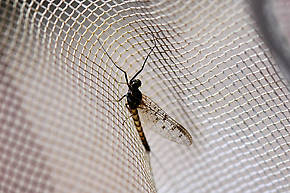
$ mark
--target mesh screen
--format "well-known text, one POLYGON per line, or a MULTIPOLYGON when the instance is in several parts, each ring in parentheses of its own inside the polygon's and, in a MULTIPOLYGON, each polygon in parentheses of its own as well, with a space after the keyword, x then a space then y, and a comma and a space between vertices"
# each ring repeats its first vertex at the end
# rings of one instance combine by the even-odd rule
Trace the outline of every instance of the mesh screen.
POLYGON ((243 1, 210 1, 206 0, 178 1, 155 0, 151 1, 95 1, 91 0, 79 1, 7 1, 3 0, 0 9, 1 19, 0 112, 0 192, 171 192, 289 192, 289 116, 289 88, 268 48, 264 43, 253 19, 248 4, 243 1), (189 148, 167 140, 154 133, 148 128, 144 128, 153 153, 148 156, 145 152, 137 132, 131 119, 126 120, 129 114, 124 102, 113 102, 127 92, 127 86, 119 82, 124 82, 124 75, 115 67, 99 44, 98 39, 113 60, 131 76, 139 69, 153 44, 153 35, 156 39, 157 47, 150 56, 144 70, 139 77, 143 82, 141 90, 192 133, 194 143, 189 148))

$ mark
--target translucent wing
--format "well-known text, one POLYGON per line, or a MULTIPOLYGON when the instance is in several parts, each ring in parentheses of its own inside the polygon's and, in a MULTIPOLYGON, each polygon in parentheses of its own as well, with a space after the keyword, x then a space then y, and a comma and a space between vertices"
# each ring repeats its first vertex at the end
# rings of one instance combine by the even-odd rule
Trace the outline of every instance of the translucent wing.
POLYGON ((142 101, 138 108, 142 123, 146 124, 147 127, 150 127, 156 132, 170 140, 176 142, 180 144, 188 145, 188 146, 192 144, 192 137, 190 133, 180 124, 177 122, 172 118, 154 102, 148 97, 143 94, 142 95, 142 101))

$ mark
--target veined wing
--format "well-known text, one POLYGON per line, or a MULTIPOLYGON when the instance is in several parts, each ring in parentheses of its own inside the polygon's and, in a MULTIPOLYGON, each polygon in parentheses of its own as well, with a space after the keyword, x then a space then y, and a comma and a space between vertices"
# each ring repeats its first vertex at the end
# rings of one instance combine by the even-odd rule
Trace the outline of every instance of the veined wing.
POLYGON ((145 124, 149 127, 150 127, 156 132, 170 140, 176 142, 180 144, 188 145, 188 146, 192 144, 192 137, 190 133, 180 124, 172 118, 154 102, 148 97, 143 94, 142 95, 142 101, 138 108, 138 110, 140 113, 141 120, 143 124, 145 124))

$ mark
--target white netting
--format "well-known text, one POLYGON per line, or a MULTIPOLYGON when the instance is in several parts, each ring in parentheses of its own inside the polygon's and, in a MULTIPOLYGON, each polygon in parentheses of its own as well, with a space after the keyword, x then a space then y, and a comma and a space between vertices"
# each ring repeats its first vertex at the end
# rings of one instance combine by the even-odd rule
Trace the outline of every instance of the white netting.
POLYGON ((289 138, 290 118, 289 90, 269 50, 262 40, 252 17, 248 4, 243 1, 181 1, 95 1, 91 0, 79 1, 7 1, 3 0, 0 8, 1 44, 0 84, 0 192, 157 192, 241 192, 289 192, 289 138), (122 124, 129 114, 123 101, 119 103, 111 102, 127 93, 127 86, 118 82, 124 82, 124 75, 116 68, 105 54, 97 40, 101 40, 104 47, 114 61, 132 76, 141 66, 152 45, 152 34, 156 37, 157 47, 152 54, 144 70, 139 77, 143 82, 141 90, 192 133, 194 145, 187 147, 173 143, 144 128, 153 153, 148 161, 137 132, 131 119, 122 124))

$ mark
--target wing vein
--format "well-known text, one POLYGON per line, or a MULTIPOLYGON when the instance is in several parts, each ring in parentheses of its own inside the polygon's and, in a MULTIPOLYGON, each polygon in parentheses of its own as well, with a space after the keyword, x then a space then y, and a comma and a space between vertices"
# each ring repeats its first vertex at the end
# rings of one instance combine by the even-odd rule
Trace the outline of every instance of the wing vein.
POLYGON ((140 116, 143 122, 149 123, 152 130, 158 133, 162 136, 165 137, 170 140, 176 142, 180 144, 188 145, 188 146, 192 144, 192 137, 190 133, 179 123, 176 121, 163 110, 154 102, 148 97, 147 96, 143 94, 142 97, 142 101, 138 108, 140 113, 140 116))

